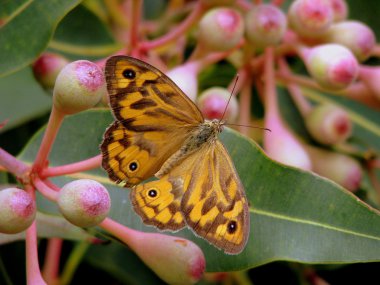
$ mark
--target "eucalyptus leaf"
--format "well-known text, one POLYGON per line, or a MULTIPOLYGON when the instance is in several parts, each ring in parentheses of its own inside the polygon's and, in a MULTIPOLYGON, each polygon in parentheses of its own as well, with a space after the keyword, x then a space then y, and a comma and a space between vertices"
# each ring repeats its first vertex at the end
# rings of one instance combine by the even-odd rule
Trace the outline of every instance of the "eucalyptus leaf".
MULTIPOLYGON (((277 163, 268 158, 257 144, 232 130, 226 129, 220 136, 222 141, 226 146, 234 162, 240 177, 245 187, 250 206, 251 222, 251 231, 249 241, 244 251, 238 255, 227 255, 196 236, 187 228, 174 234, 195 241, 203 250, 207 260, 207 271, 227 271, 255 267, 275 260, 285 260, 306 263, 346 263, 380 261, 380 216, 378 212, 365 204, 352 194, 333 182, 312 173, 277 163)), ((52 165, 60 165, 99 155, 99 146, 104 131, 113 119, 108 110, 97 110, 84 112, 66 118, 55 143, 49 160, 52 165)), ((156 232, 155 228, 143 225, 140 217, 135 214, 130 204, 128 189, 122 189, 110 182, 104 170, 96 169, 88 172, 77 173, 63 177, 57 177, 54 182, 61 185, 72 179, 91 178, 102 182, 110 192, 112 200, 111 218, 127 226, 138 230, 156 232)), ((39 146, 43 131, 41 130, 33 137, 19 157, 26 163, 32 163, 39 146)), ((50 207, 43 200, 38 203, 41 211, 49 211, 50 207)))
POLYGON ((16 1, 0 0, 1 13, 0 34, 0 76, 6 75, 21 69, 32 62, 37 56, 45 50, 59 21, 72 9, 81 1, 77 0, 67 0, 63 1, 57 0, 46 0, 16 1))

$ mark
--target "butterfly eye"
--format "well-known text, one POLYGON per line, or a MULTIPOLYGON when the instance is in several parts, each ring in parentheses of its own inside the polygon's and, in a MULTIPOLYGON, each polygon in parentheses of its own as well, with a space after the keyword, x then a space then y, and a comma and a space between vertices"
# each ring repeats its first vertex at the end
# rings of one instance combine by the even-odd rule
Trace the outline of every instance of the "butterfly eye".
POLYGON ((150 189, 147 193, 148 197, 153 198, 154 198, 158 196, 158 191, 155 189, 150 189))
POLYGON ((136 72, 132 69, 125 69, 122 74, 123 74, 124 78, 128 79, 132 79, 131 80, 135 78, 136 76, 136 72))
POLYGON ((236 221, 230 221, 227 226, 227 230, 229 234, 231 234, 235 233, 237 229, 237 225, 236 221))
POLYGON ((138 168, 138 163, 135 161, 134 161, 130 163, 129 166, 128 165, 130 171, 133 172, 137 170, 138 168))

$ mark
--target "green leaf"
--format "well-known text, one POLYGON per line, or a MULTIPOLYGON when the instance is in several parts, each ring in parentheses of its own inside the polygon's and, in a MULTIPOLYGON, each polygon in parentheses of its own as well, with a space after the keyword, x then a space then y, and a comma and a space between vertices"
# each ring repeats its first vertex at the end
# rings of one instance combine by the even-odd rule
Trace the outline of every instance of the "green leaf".
POLYGON ((52 36, 56 26, 61 19, 73 8, 81 1, 77 0, 68 0, 64 1, 54 0, 44 0, 16 1, 0 0, 1 13, 0 26, 0 76, 6 75, 21 69, 32 62, 37 56, 45 50, 52 36))
POLYGON ((49 45, 54 50, 57 52, 67 54, 70 58, 87 59, 97 57, 105 57, 121 48, 121 45, 116 43, 106 25, 93 13, 85 7, 81 5, 72 10, 60 23, 57 28, 53 38, 49 45))
POLYGON ((107 272, 124 284, 136 285, 143 284, 152 284, 161 285, 166 284, 154 274, 132 251, 127 249, 122 245, 118 243, 112 243, 102 246, 91 246, 85 258, 92 266, 99 268, 107 272))
POLYGON ((51 106, 51 96, 48 96, 47 94, 35 80, 30 68, 26 68, 18 72, 0 79, 0 96, 1 100, 0 109, 0 122, 8 121, 0 131, 1 132, 8 130, 23 123, 47 113, 51 106))
MULTIPOLYGON (((227 128, 221 135, 221 139, 228 149, 243 183, 250 203, 251 223, 251 233, 246 249, 239 255, 226 255, 195 235, 187 228, 175 234, 192 240, 201 246, 207 258, 207 271, 228 271, 249 268, 277 260, 286 260, 307 263, 345 263, 379 261, 380 257, 380 218, 379 213, 362 202, 355 196, 334 183, 311 173, 271 161, 254 142, 227 128)), ((98 146, 101 141, 104 130, 113 119, 108 111, 91 111, 68 117, 65 121, 55 143, 50 160, 53 166, 76 161, 99 154, 98 146)), ((132 211, 129 199, 129 190, 114 186, 108 179, 104 171, 98 169, 84 173, 76 173, 67 177, 54 180, 60 186, 65 180, 87 177, 99 180, 109 189, 112 200, 111 218, 130 227, 144 231, 157 231, 152 227, 143 226, 140 218, 132 211)), ((23 161, 31 164, 39 145, 42 132, 40 131, 28 144, 20 156, 23 161)), ((45 204, 41 201, 38 206, 44 211, 45 204)))

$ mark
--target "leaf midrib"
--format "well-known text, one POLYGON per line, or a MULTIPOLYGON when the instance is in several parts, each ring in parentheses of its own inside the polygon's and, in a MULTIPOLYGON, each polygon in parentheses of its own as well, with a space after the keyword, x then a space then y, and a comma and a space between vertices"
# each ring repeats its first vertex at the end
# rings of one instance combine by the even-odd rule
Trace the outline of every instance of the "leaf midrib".
POLYGON ((309 225, 320 227, 335 231, 344 233, 375 240, 380 241, 380 237, 378 237, 358 232, 354 232, 343 228, 334 227, 329 225, 309 220, 297 218, 280 214, 275 213, 257 209, 254 209, 250 208, 250 212, 255 214, 260 215, 271 217, 296 223, 308 224, 309 225))

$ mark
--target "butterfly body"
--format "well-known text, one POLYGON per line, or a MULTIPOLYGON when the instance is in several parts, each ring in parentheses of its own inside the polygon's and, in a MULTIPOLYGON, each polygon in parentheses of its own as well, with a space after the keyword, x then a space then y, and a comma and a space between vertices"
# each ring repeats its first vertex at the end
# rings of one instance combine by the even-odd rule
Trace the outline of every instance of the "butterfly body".
POLYGON ((106 130, 101 147, 103 158, 102 166, 106 169, 111 180, 125 183, 126 187, 132 187, 130 196, 134 209, 146 224, 165 230, 177 231, 187 225, 198 235, 229 254, 236 254, 244 250, 249 234, 249 216, 248 205, 242 184, 227 151, 217 137, 225 124, 218 120, 205 120, 197 107, 168 77, 155 68, 139 60, 125 56, 115 56, 108 60, 106 66, 106 78, 111 107, 116 121, 106 130), (156 176, 159 180, 142 183, 141 182, 152 176, 156 176))

